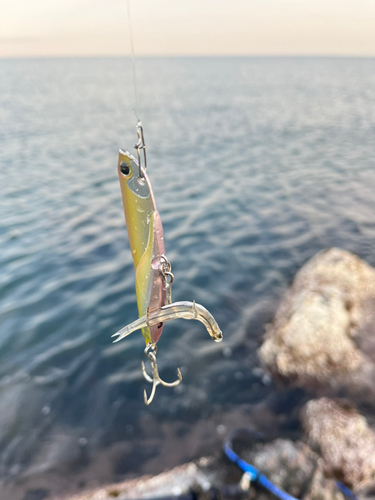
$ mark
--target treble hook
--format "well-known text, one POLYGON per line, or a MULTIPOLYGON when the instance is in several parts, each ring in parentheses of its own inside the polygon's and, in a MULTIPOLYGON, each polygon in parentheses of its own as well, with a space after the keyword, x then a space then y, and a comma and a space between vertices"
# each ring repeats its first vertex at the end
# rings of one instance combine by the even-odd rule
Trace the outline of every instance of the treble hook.
POLYGON ((162 380, 159 375, 158 370, 156 359, 157 347, 156 345, 149 343, 144 350, 145 354, 149 359, 151 364, 152 370, 152 377, 149 376, 146 371, 144 362, 142 360, 142 371, 145 379, 149 382, 153 384, 151 394, 149 398, 147 398, 146 390, 144 390, 144 401, 146 405, 149 405, 152 401, 154 397, 157 385, 161 384, 162 385, 168 387, 173 387, 179 385, 182 380, 182 376, 179 368, 177 368, 177 374, 178 378, 175 382, 169 383, 162 380))

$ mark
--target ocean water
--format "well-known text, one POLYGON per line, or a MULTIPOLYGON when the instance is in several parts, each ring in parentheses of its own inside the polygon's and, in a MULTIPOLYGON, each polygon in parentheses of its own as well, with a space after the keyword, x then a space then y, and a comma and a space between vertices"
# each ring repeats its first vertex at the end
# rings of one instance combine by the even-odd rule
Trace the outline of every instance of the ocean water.
POLYGON ((143 405, 143 389, 151 390, 141 374, 144 341, 139 331, 115 345, 110 335, 137 317, 133 270, 116 170, 118 147, 131 150, 136 140, 131 60, 123 58, 65 59, 0 60, 0 480, 3 486, 12 481, 37 484, 41 477, 53 477, 56 490, 101 483, 143 473, 154 473, 203 455, 217 452, 224 434, 239 424, 285 432, 299 432, 290 410, 305 396, 297 391, 286 397, 261 368, 257 354, 264 330, 297 270, 318 251, 334 245, 351 250, 375 266, 375 59, 333 58, 140 58, 136 62, 138 113, 144 125, 148 156, 148 172, 164 227, 166 250, 174 275, 173 300, 195 300, 209 309, 222 327, 224 342, 216 345, 199 322, 179 320, 165 324, 157 358, 161 375, 167 382, 175 379, 177 366, 182 370, 183 383, 175 389, 159 387, 151 407, 143 405))

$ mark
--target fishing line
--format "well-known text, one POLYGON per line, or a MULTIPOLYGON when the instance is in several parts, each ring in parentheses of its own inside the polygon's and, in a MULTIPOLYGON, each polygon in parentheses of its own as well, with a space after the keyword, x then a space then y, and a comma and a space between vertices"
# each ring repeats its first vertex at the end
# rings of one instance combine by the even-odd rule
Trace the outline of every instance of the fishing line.
POLYGON ((126 0, 127 6, 128 19, 129 33, 131 52, 132 57, 133 79, 134 91, 135 109, 133 109, 133 112, 138 122, 140 121, 137 115, 138 115, 137 91, 136 79, 135 56, 132 28, 131 20, 130 1, 131 0, 126 0))

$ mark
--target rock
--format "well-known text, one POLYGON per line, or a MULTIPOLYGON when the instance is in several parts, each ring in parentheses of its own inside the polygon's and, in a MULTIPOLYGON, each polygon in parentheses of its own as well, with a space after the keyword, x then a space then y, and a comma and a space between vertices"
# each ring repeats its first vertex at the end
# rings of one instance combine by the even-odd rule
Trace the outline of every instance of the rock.
MULTIPOLYGON (((147 498, 166 497, 176 496, 186 494, 192 488, 198 487, 204 489, 209 485, 208 478, 195 463, 189 463, 175 468, 153 477, 149 476, 143 476, 136 479, 125 481, 121 483, 117 483, 85 492, 72 496, 64 497, 65 500, 109 500, 116 498, 119 500, 126 500, 147 498)), ((56 496, 54 500, 59 500, 56 496)), ((210 462, 211 459, 205 459, 210 462)))
POLYGON ((317 254, 298 272, 290 289, 279 307, 272 325, 269 327, 259 353, 262 361, 274 375, 304 387, 330 386, 334 388, 345 386, 354 392, 360 390, 364 391, 366 398, 375 399, 375 269, 351 253, 337 248, 333 248, 317 254))
POLYGON ((343 494, 338 488, 335 480, 326 477, 323 471, 320 463, 318 463, 318 466, 311 479, 307 494, 303 496, 303 500, 345 500, 346 498, 343 494))
POLYGON ((312 400, 307 403, 302 414, 303 425, 308 437, 308 441, 311 447, 321 454, 324 461, 324 471, 327 476, 335 477, 350 487, 356 492, 373 489, 375 485, 375 433, 368 425, 365 418, 353 408, 345 403, 331 400, 327 398, 323 398, 316 400, 312 400))
POLYGON ((296 498, 300 498, 309 486, 313 475, 317 466, 318 455, 312 451, 308 446, 301 442, 292 443, 294 442, 284 439, 276 439, 275 441, 265 444, 254 452, 249 454, 248 460, 268 478, 274 484, 296 498))

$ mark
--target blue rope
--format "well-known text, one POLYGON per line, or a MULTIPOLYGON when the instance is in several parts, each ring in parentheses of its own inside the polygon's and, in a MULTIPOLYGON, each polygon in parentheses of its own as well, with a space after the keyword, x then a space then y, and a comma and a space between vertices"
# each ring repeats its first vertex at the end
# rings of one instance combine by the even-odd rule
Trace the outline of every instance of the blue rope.
POLYGON ((240 458, 232 449, 230 445, 232 440, 230 437, 224 444, 223 448, 225 453, 230 460, 239 466, 242 471, 248 474, 251 481, 256 482, 260 484, 281 500, 298 500, 293 497, 277 487, 262 474, 260 472, 257 468, 249 464, 245 461, 240 458))
POLYGON ((357 498, 352 491, 339 481, 336 481, 336 484, 343 494, 352 500, 358 500, 357 498))
POLYGON ((251 481, 256 481, 261 473, 253 466, 252 466, 240 458, 231 448, 228 442, 228 441, 224 444, 223 448, 225 453, 229 459, 240 467, 242 471, 248 474, 251 481))
MULTIPOLYGON (((239 466, 241 470, 249 475, 250 481, 255 482, 261 485, 274 495, 281 500, 298 500, 279 488, 275 485, 255 467, 251 465, 242 459, 235 453, 231 447, 232 441, 236 433, 244 430, 249 433, 252 431, 242 429, 230 435, 227 441, 224 443, 223 448, 225 454, 232 462, 239 466)), ((337 486, 343 494, 351 500, 358 500, 356 496, 352 493, 350 489, 337 480, 336 483, 337 486)))

